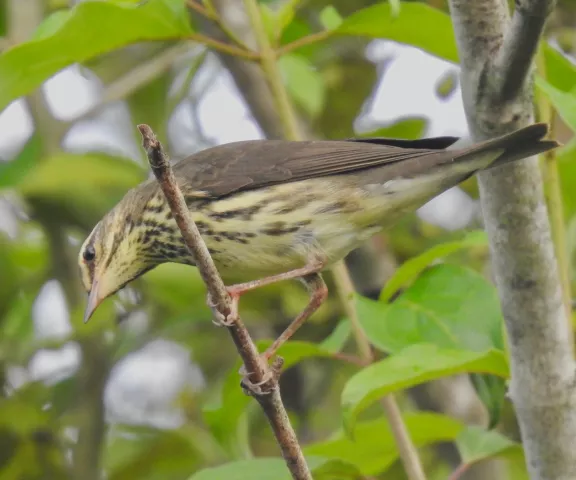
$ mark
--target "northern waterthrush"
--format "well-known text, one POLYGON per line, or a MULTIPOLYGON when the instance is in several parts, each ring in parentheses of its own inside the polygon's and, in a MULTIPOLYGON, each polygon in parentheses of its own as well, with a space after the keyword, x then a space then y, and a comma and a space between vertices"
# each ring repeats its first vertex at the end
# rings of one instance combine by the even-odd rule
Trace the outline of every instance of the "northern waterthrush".
MULTIPOLYGON (((236 142, 207 149, 188 157, 174 165, 174 173, 195 221, 223 278, 228 279, 244 278, 252 281, 228 287, 236 306, 240 295, 248 290, 289 278, 300 278, 309 288, 311 295, 309 304, 265 354, 268 359, 321 304, 328 292, 319 272, 339 260, 406 213, 414 210, 438 194, 468 178, 479 170, 531 156, 558 147, 558 142, 542 139, 548 133, 546 124, 534 124, 501 137, 459 149, 450 149, 458 139, 454 137, 438 137, 419 140, 363 139, 336 141, 288 141, 266 140, 236 142)), ((132 190, 97 224, 82 246, 79 259, 83 282, 89 296, 84 320, 88 320, 101 301, 144 273, 164 262, 193 263, 159 185, 152 178, 132 190)))

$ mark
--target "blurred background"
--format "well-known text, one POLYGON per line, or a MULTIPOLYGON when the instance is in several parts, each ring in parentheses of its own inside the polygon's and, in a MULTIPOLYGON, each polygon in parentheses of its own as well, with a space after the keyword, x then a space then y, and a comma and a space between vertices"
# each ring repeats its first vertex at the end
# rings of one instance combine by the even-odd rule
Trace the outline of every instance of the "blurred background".
MULTIPOLYGON (((86 298, 80 283, 76 260, 79 246, 100 218, 130 189, 150 175, 135 124, 150 124, 175 162, 206 147, 239 140, 282 137, 282 128, 264 77, 255 65, 210 49, 198 41, 133 42, 61 69, 29 94, 9 103, 0 116, 0 479, 64 478, 157 479, 187 479, 208 467, 258 457, 274 457, 279 454, 262 413, 239 390, 237 353, 225 329, 213 327, 203 284, 194 268, 168 264, 153 270, 101 306, 87 326, 81 320, 86 298)), ((456 63, 411 46, 382 38, 335 36, 289 53, 279 59, 280 71, 306 137, 335 139, 363 135, 408 138, 443 135, 468 136, 456 63)), ((436 245, 454 241, 482 226, 475 179, 441 195, 346 259, 357 289, 364 297, 375 299, 399 265, 436 245)), ((329 456, 328 438, 338 442, 341 391, 358 366, 313 354, 298 354, 280 380, 284 399, 300 437, 313 453, 329 456)), ((435 412, 468 425, 488 425, 490 412, 469 375, 442 378, 410 389, 399 397, 405 411, 435 412)), ((306 303, 306 294, 297 283, 283 283, 247 295, 240 305, 243 318, 256 339, 272 339, 306 303)), ((55 0, 1 0, 2 49, 28 41, 42 24, 44 36, 61 27, 63 13, 83 2, 55 0)), ((277 12, 290 3, 298 7, 281 36, 282 45, 317 31, 334 15, 344 18, 382 1, 270 0, 261 3, 265 12, 277 12)), ((329 277, 330 301, 296 334, 299 341, 355 351, 329 277)), ((320 472, 318 478, 405 478, 392 442, 367 458, 345 459, 355 468, 320 472)), ((430 478, 445 478, 466 460, 451 435, 438 430, 418 443, 430 478)), ((545 32, 551 54, 572 63, 576 49, 576 4, 571 0, 559 1, 545 32)), ((249 46, 256 46, 241 1, 221 0, 213 2, 231 31, 249 46)), ((480 242, 451 256, 452 263, 476 270, 490 282, 487 244, 480 242)), ((522 460, 516 461, 513 474, 494 461, 480 461, 457 478, 523 478, 522 460)), ((181 21, 192 21, 201 34, 226 39, 222 29, 190 7, 181 21)), ((561 185, 573 184, 575 149, 570 146, 559 153, 561 185)), ((566 191, 564 200, 568 259, 572 259, 573 216, 576 200, 566 191)), ((571 129, 554 111, 556 138, 570 145, 571 129)), ((504 405, 502 421, 510 441, 518 439, 512 413, 504 405)), ((67 37, 71 51, 96 37, 80 31, 67 37)), ((115 24, 102 22, 95 30, 99 36, 115 35, 115 24)), ((447 13, 446 1, 428 0, 429 7, 447 13)), ((124 9, 138 2, 107 1, 124 9)), ((14 67, 14 75, 27 75, 26 70, 14 67)), ((237 478, 214 473, 209 478, 237 478)))

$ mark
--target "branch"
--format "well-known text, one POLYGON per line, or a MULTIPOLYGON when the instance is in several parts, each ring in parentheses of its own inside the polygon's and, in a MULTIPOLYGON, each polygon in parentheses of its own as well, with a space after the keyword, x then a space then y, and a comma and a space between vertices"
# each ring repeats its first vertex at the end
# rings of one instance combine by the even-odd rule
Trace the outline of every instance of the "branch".
POLYGON ((187 0, 186 5, 192 10, 193 10, 205 18, 215 23, 225 35, 229 39, 238 45, 241 49, 248 49, 246 45, 239 36, 237 36, 233 30, 228 28, 225 22, 216 9, 210 4, 210 8, 206 7, 197 0, 187 0))
MULTIPOLYGON (((283 81, 278 65, 278 55, 272 46, 265 30, 258 5, 256 0, 244 0, 244 4, 258 44, 261 58, 261 66, 267 79, 282 122, 285 138, 296 141, 303 139, 303 135, 283 81)), ((425 476, 415 447, 408 433, 399 408, 393 396, 388 396, 382 399, 386 416, 388 420, 404 466, 410 480, 424 480, 425 476)), ((366 361, 370 361, 372 357, 370 345, 360 326, 356 310, 350 302, 353 298, 354 290, 347 268, 343 260, 340 260, 333 269, 334 278, 339 286, 339 295, 350 316, 362 357, 366 361)))
MULTIPOLYGON (((393 395, 389 394, 381 398, 380 401, 385 413, 398 448, 399 454, 409 480, 425 480, 426 478, 417 450, 402 419, 401 412, 393 395)), ((346 314, 350 320, 353 333, 362 360, 365 365, 373 363, 374 357, 370 342, 362 328, 354 302, 354 287, 346 266, 341 260, 333 269, 335 283, 346 314)))
POLYGON ((244 0, 244 5, 249 18, 259 47, 261 66, 267 79, 278 110, 278 114, 283 127, 285 138, 292 140, 299 140, 303 138, 299 123, 293 108, 277 64, 278 58, 276 52, 271 44, 266 31, 257 0, 244 0))
POLYGON ((547 18, 554 8, 555 0, 521 0, 515 2, 516 6, 511 23, 508 29, 503 43, 494 62, 494 71, 498 72, 494 87, 500 93, 502 102, 512 99, 522 90, 531 69, 541 35, 547 18))
POLYGON ((292 42, 279 47, 276 52, 278 56, 282 56, 295 50, 327 39, 333 34, 333 31, 327 30, 314 33, 300 38, 292 42))
MULTIPOLYGON (((256 63, 232 56, 220 51, 213 51, 231 75, 238 90, 244 98, 252 116, 256 121, 265 135, 269 139, 284 139, 282 124, 268 83, 260 68, 256 63)), ((226 42, 227 34, 217 25, 199 17, 197 20, 201 30, 205 34, 222 42, 226 42)), ((217 6, 223 23, 228 20, 224 17, 228 11, 235 11, 235 2, 221 0, 217 6)), ((252 44, 252 38, 243 38, 244 43, 252 44)), ((242 29, 241 33, 246 36, 250 33, 242 29)), ((197 3, 197 1, 191 0, 189 3, 197 3)))
MULTIPOLYGON (((537 157, 487 171, 478 175, 484 219, 490 242, 493 270, 500 297, 508 335, 512 376, 509 391, 519 422, 530 476, 533 480, 542 479, 573 478, 576 471, 576 459, 570 446, 576 436, 576 399, 571 325, 563 307, 558 271, 542 189, 542 180, 537 157)), ((532 92, 529 83, 512 70, 511 64, 525 74, 529 71, 535 52, 533 37, 527 44, 519 44, 519 39, 540 34, 545 15, 553 6, 553 0, 518 0, 516 13, 510 27, 506 3, 499 0, 449 0, 462 66, 463 100, 472 136, 481 141, 533 122, 532 92)))
POLYGON ((105 108, 109 104, 126 98, 143 86, 148 84, 161 75, 173 65, 177 60, 190 51, 190 46, 185 43, 178 43, 174 45, 163 50, 155 56, 138 65, 130 71, 116 79, 106 86, 99 102, 67 122, 68 125, 85 120, 97 114, 105 108))
POLYGON ((198 33, 190 33, 187 38, 190 40, 203 44, 223 53, 250 60, 258 60, 259 56, 258 54, 250 50, 238 47, 234 45, 220 41, 220 40, 198 33))
MULTIPOLYGON (((178 186, 168 159, 150 127, 146 125, 138 125, 151 168, 164 194, 185 242, 207 287, 211 299, 220 314, 226 318, 231 312, 231 299, 195 223, 190 216, 184 197, 178 186)), ((233 323, 227 327, 245 366, 245 370, 252 383, 266 386, 266 393, 253 395, 261 406, 271 425, 289 470, 295 480, 313 480, 281 399, 276 375, 271 372, 267 363, 262 360, 257 349, 241 319, 237 315, 233 323)), ((280 368, 277 364, 274 368, 280 368)))

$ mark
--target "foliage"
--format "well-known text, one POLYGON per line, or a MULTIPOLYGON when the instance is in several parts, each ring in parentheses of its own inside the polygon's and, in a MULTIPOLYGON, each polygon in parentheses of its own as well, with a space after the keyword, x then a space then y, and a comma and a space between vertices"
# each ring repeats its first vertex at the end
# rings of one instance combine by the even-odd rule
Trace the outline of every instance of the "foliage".
MULTIPOLYGON (((0 478, 65 478, 75 441, 69 431, 105 432, 91 438, 96 464, 111 479, 281 479, 290 477, 255 403, 239 389, 239 362, 225 332, 212 328, 203 285, 196 271, 181 265, 163 265, 132 285, 139 299, 121 299, 128 316, 141 309, 150 320, 142 331, 116 325, 121 313, 108 300, 87 327, 80 321, 83 305, 75 262, 79 242, 126 191, 147 177, 147 170, 124 154, 95 149, 79 152, 60 145, 54 149, 49 138, 69 131, 77 122, 56 120, 33 100, 42 84, 66 67, 78 64, 87 72, 106 78, 103 89, 114 86, 115 73, 141 56, 148 67, 171 44, 196 42, 179 61, 194 65, 182 76, 172 62, 145 84, 128 91, 122 99, 132 121, 160 125, 169 144, 168 123, 179 108, 197 109, 192 93, 206 53, 192 48, 206 42, 216 51, 256 60, 257 55, 233 41, 209 40, 203 21, 183 0, 114 1, 90 0, 50 12, 27 42, 7 48, 0 56, 0 108, 26 95, 36 129, 14 157, 0 163, 0 194, 22 212, 15 235, 0 234, 0 429, 0 478), (187 349, 207 380, 203 387, 184 388, 171 403, 182 417, 179 427, 159 429, 149 417, 132 426, 128 420, 109 421, 99 409, 106 392, 100 383, 153 339, 171 340, 187 349), (55 277, 64 290, 72 328, 60 336, 44 337, 35 334, 33 317, 54 312, 36 312, 35 303, 43 285, 55 277), (84 362, 80 369, 42 382, 25 374, 22 383, 11 380, 12 372, 27 372, 38 354, 54 353, 71 344, 80 345, 84 362)), ((510 373, 497 291, 485 274, 487 250, 485 233, 477 231, 453 234, 435 229, 412 217, 389 232, 391 254, 405 259, 373 300, 359 294, 355 299, 361 325, 378 355, 374 364, 358 366, 351 340, 353 330, 333 300, 304 328, 305 340, 291 341, 279 351, 288 370, 282 388, 304 442, 304 449, 315 479, 387 478, 399 455, 388 425, 376 405, 383 396, 395 392, 401 397, 406 426, 417 447, 437 464, 445 463, 430 446, 453 441, 460 452, 463 468, 491 457, 505 458, 514 474, 509 478, 526 478, 521 446, 491 427, 511 424, 504 393, 510 373), (468 375, 490 416, 490 428, 471 427, 448 415, 414 411, 403 390, 456 374, 468 375)), ((298 0, 259 2, 267 34, 278 53, 278 65, 289 96, 304 121, 321 137, 355 133, 353 124, 378 77, 371 63, 338 55, 343 44, 359 58, 370 39, 385 39, 413 46, 449 62, 457 62, 457 52, 449 14, 435 7, 439 2, 360 2, 365 6, 343 16, 339 3, 312 2, 312 7, 298 0)), ((545 69, 535 83, 569 131, 576 131, 576 66, 564 54, 546 42, 542 48, 545 69)), ((252 328, 271 338, 270 325, 301 307, 306 295, 290 286, 280 285, 246 297, 241 310, 252 328)), ((558 154, 567 224, 574 224, 576 209, 574 189, 576 145, 572 140, 558 154)), ((427 125, 425 117, 400 118, 361 136, 423 137, 427 125)), ((443 98, 455 88, 450 77, 437 88, 443 98)), ((199 135, 190 141, 197 149, 210 142, 199 135)), ((91 467, 72 463, 74 473, 91 467)), ((208 16, 214 16, 210 1, 205 3, 208 16)), ((98 478, 98 472, 87 472, 85 479, 98 478)), ((6 4, 0 6, 4 20, 6 4)))

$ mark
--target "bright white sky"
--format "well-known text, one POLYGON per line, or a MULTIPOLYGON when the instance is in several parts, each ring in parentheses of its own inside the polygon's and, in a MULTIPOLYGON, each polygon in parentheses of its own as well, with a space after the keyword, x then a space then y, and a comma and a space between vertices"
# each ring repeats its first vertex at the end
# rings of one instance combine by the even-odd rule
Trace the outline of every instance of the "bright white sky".
MULTIPOLYGON (((366 50, 367 57, 378 65, 392 53, 395 57, 378 88, 372 105, 367 106, 365 117, 358 119, 356 127, 362 130, 374 128, 374 122, 387 123, 406 116, 424 116, 430 119, 426 136, 447 135, 466 136, 467 128, 459 89, 448 99, 439 99, 435 93, 436 82, 448 71, 457 68, 413 48, 383 41, 373 41, 366 50)), ((106 396, 109 413, 112 417, 122 416, 124 420, 168 426, 178 424, 181 414, 168 406, 181 387, 188 382, 199 388, 203 381, 200 371, 191 363, 189 351, 159 339, 129 357, 114 369, 106 396)), ((206 135, 219 143, 258 138, 262 135, 239 98, 229 77, 225 71, 211 83, 199 105, 199 115, 206 135)), ((135 158, 139 155, 139 144, 125 144, 133 128, 127 111, 120 103, 107 108, 95 118, 75 126, 64 140, 67 148, 85 150, 91 147, 110 147, 135 158)), ((55 75, 44 87, 50 105, 57 118, 73 119, 97 102, 102 90, 98 82, 81 75, 78 68, 74 67, 55 75)), ((37 337, 66 335, 70 328, 67 312, 58 283, 52 281, 45 285, 36 301, 33 314, 37 337)), ((420 210, 420 215, 428 221, 449 228, 463 228, 477 211, 474 202, 457 187, 434 199, 420 210)), ((29 374, 20 370, 12 372, 13 382, 19 384, 28 378, 41 379, 65 376, 77 367, 80 357, 77 345, 70 344, 58 352, 41 352, 31 361, 29 374)), ((21 102, 14 102, 0 116, 0 157, 9 157, 21 147, 31 133, 32 123, 21 102)), ((180 108, 172 120, 179 128, 191 124, 188 108, 180 108)), ((0 208, 0 229, 11 230, 14 224, 0 208)), ((209 62, 199 76, 200 82, 215 67, 215 60, 209 62)), ((183 143, 175 146, 180 150, 192 148, 183 143)))

